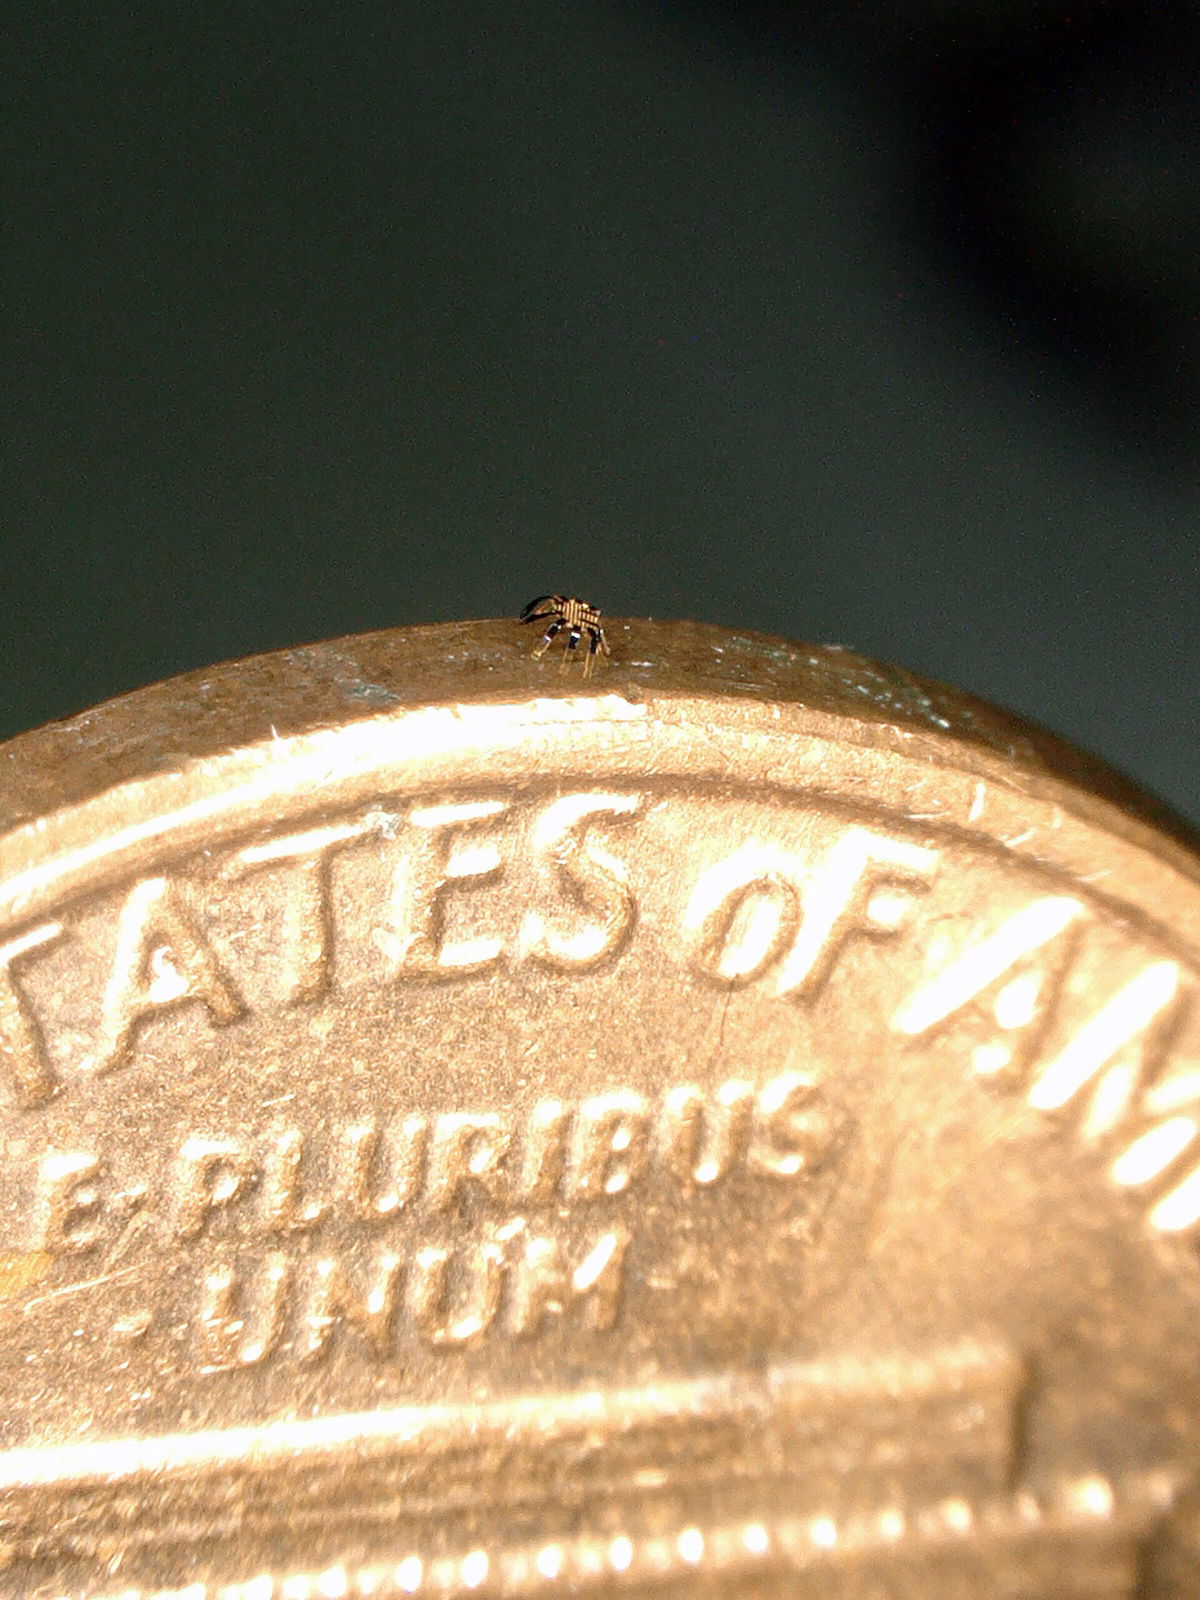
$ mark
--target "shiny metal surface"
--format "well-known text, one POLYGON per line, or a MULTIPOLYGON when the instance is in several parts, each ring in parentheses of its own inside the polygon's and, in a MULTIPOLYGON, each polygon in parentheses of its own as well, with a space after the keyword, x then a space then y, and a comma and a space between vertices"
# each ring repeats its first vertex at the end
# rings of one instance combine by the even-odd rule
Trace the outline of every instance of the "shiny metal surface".
POLYGON ((347 639, 190 675, 13 741, 0 752, 1 1369, 7 1396, 0 1468, 1 1592, 116 1600, 309 1600, 410 1595, 705 1595, 1166 1600, 1200 1595, 1200 1009, 1195 1000, 1200 862, 1184 831, 1099 768, 998 711, 848 653, 701 626, 604 619, 611 655, 588 680, 528 655, 528 634, 510 622, 472 623, 347 639))

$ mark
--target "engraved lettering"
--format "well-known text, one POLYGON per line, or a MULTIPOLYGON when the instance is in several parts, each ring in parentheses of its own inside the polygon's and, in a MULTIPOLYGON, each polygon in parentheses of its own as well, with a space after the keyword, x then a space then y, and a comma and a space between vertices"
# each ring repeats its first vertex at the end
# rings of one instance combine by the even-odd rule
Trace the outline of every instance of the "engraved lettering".
POLYGON ((1110 1170, 1113 1180, 1130 1189, 1154 1184, 1160 1194, 1149 1213, 1150 1225, 1162 1231, 1175 1232, 1193 1228, 1200 1219, 1200 1166, 1195 1164, 1195 1146, 1200 1129, 1200 1073, 1193 1066, 1161 1076, 1148 1087, 1139 1107, 1142 1117, 1134 1121, 1134 1137, 1126 1148, 1117 1153, 1110 1170), (1164 1194, 1158 1180, 1165 1178, 1168 1190, 1164 1194), (1159 1119, 1146 1128, 1145 1118, 1159 1119), (1178 1168, 1186 1167, 1192 1165, 1180 1175, 1178 1168))
POLYGON ((856 936, 891 937, 903 928, 912 910, 911 896, 928 888, 939 857, 934 850, 855 825, 844 829, 817 864, 774 845, 748 844, 707 870, 696 885, 682 923, 691 937, 691 964, 705 977, 732 988, 775 972, 774 990, 779 996, 810 997, 824 984, 846 943, 856 936))
POLYGON ((53 1153, 42 1160, 39 1173, 39 1218, 36 1248, 52 1254, 86 1252, 100 1243, 103 1201, 99 1185, 103 1167, 94 1155, 84 1152, 53 1153))
POLYGON ((364 1295, 352 1285, 340 1263, 334 1257, 317 1261, 315 1286, 305 1317, 301 1354, 307 1360, 318 1361, 329 1351, 334 1329, 343 1321, 352 1324, 363 1334, 372 1353, 378 1357, 386 1354, 399 1301, 402 1261, 395 1255, 386 1252, 378 1260, 371 1284, 364 1295))
POLYGON ((569 897, 594 920, 572 934, 553 929, 538 910, 527 911, 522 925, 521 946, 531 957, 560 972, 581 972, 599 966, 622 947, 631 931, 638 911, 629 885, 627 867, 590 835, 590 826, 599 816, 630 817, 639 809, 639 796, 628 794, 587 793, 563 796, 546 807, 535 823, 532 843, 538 857, 552 863, 569 897))
POLYGON ((271 1252, 253 1288, 239 1279, 230 1265, 221 1263, 205 1276, 200 1316, 201 1351, 205 1370, 213 1372, 259 1365, 277 1350, 283 1335, 292 1274, 283 1252, 271 1252), (244 1303, 253 1300, 253 1310, 248 1313, 243 1310, 244 1303))
POLYGON ((630 1237, 626 1229, 617 1228, 605 1233, 571 1275, 571 1288, 576 1296, 588 1298, 588 1310, 592 1327, 598 1331, 610 1328, 615 1322, 623 1279, 624 1260, 630 1237))
POLYGON ((309 1229, 319 1222, 328 1209, 325 1203, 303 1198, 301 1172, 304 1156, 304 1137, 297 1128, 283 1130, 274 1140, 264 1163, 263 1182, 264 1224, 268 1231, 284 1234, 309 1229))
POLYGON ((455 977, 482 972, 494 966, 501 957, 501 940, 490 935, 454 942, 445 940, 445 901, 457 885, 482 882, 494 878, 501 870, 501 856, 491 841, 459 844, 462 835, 473 836, 481 825, 507 812, 507 802, 495 800, 420 807, 411 812, 413 846, 408 857, 396 870, 390 905, 391 925, 379 930, 379 942, 400 976, 455 977))
POLYGON ((104 997, 101 1039, 92 1063, 96 1072, 106 1072, 127 1062, 137 1030, 146 1019, 165 1008, 193 1001, 202 1002, 214 1024, 228 1024, 245 1012, 241 997, 175 886, 165 877, 143 880, 132 888, 119 917, 114 963, 104 997))
POLYGON ((1162 1064, 1169 1039, 1179 1021, 1180 968, 1172 961, 1158 961, 1144 967, 1100 1008, 1039 1072, 1028 1092, 1027 1101, 1035 1110, 1056 1111, 1067 1106, 1089 1087, 1093 1093, 1080 1130, 1086 1139, 1096 1138, 1119 1126, 1153 1071, 1162 1064))
POLYGON ((1138 1135, 1113 1161, 1111 1172, 1114 1181, 1125 1187, 1141 1187, 1154 1181, 1170 1169, 1184 1152, 1193 1144, 1200 1129, 1194 1117, 1177 1115, 1168 1118, 1138 1135))
POLYGON ((619 1193, 628 1188, 645 1167, 648 1154, 649 1110, 644 1097, 631 1091, 618 1092, 590 1098, 581 1103, 574 1125, 566 1193, 570 1199, 592 1199, 619 1193))
POLYGON ((384 1140, 375 1120, 352 1126, 347 1132, 341 1195, 348 1202, 353 1215, 364 1221, 382 1220, 392 1217, 413 1200, 422 1182, 428 1135, 427 1120, 421 1116, 409 1116, 402 1122, 397 1136, 384 1140), (376 1176, 379 1168, 384 1169, 388 1186, 378 1193, 378 1183, 385 1181, 382 1175, 376 1176))
POLYGON ((777 981, 778 995, 810 996, 824 983, 844 944, 854 936, 891 937, 901 930, 912 909, 911 894, 927 889, 938 862, 937 851, 858 826, 846 828, 809 878, 803 892, 803 915, 798 936, 782 964, 777 981))
POLYGON ((1200 1219, 1200 1166, 1192 1168, 1181 1182, 1155 1204, 1149 1215, 1150 1225, 1161 1231, 1176 1232, 1193 1228, 1200 1219))
POLYGON ((288 865, 285 881, 283 952, 289 979, 288 998, 294 1004, 321 998, 328 990, 332 965, 334 932, 331 902, 332 862, 339 850, 363 837, 364 822, 325 827, 274 839, 246 848, 235 859, 232 870, 245 873, 282 862, 288 865))
POLYGON ((778 1076, 762 1087, 756 1099, 753 1137, 747 1159, 748 1171, 765 1175, 788 1178, 817 1169, 831 1153, 834 1132, 832 1119, 819 1094, 815 1079, 801 1072, 788 1072, 778 1076))
POLYGON ((521 1199, 533 1204, 551 1201, 561 1184, 566 1164, 567 1139, 572 1112, 562 1101, 547 1099, 536 1102, 530 1114, 524 1132, 523 1157, 517 1189, 521 1199))
POLYGON ((505 1199, 504 1158, 512 1137, 512 1127, 496 1113, 447 1113, 436 1118, 431 1145, 427 1190, 428 1203, 435 1209, 445 1209, 453 1204, 463 1189, 471 1184, 478 1184, 495 1200, 505 1199))
POLYGON ((715 1183, 727 1175, 747 1144, 754 1102, 754 1084, 739 1080, 729 1080, 718 1087, 714 1098, 709 1096, 698 1085, 688 1084, 668 1090, 659 1123, 659 1139, 666 1168, 681 1182, 703 1186, 715 1183))
POLYGON ((33 929, 14 941, 0 945, 0 1059, 18 1104, 23 1107, 31 1107, 44 1103, 56 1093, 59 1086, 47 1055, 40 1026, 27 1000, 15 980, 13 968, 35 950, 44 949, 62 937, 63 930, 59 924, 49 923, 33 929))
POLYGON ((623 1282, 625 1258, 629 1243, 628 1230, 617 1228, 602 1235, 572 1270, 565 1262, 563 1246, 558 1238, 537 1236, 525 1239, 524 1248, 513 1267, 507 1318, 509 1330, 518 1336, 537 1332, 548 1315, 562 1315, 574 1301, 584 1301, 588 1325, 598 1332, 611 1328, 616 1319, 623 1282))
MULTIPOLYGON (((153 1228, 148 1235, 190 1244, 211 1235, 269 1242, 305 1235, 340 1237, 360 1224, 381 1228, 405 1215, 441 1216, 460 1211, 455 1228, 517 1204, 549 1208, 610 1203, 647 1183, 674 1185, 691 1200, 738 1171, 755 1178, 798 1179, 818 1170, 832 1150, 838 1120, 810 1073, 784 1072, 760 1086, 740 1079, 665 1087, 652 1099, 625 1087, 575 1102, 541 1098, 519 1111, 457 1111, 397 1117, 391 1125, 372 1118, 337 1128, 268 1127, 252 1138, 206 1132, 184 1138, 167 1169, 167 1183, 148 1184, 141 1168, 122 1172, 119 1152, 111 1163, 88 1151, 49 1155, 38 1170, 33 1246, 52 1256, 87 1251, 116 1238, 136 1212, 153 1228)), ((214 1331, 207 1345, 219 1354, 239 1290, 234 1283, 209 1295, 214 1331)), ((1148 1154, 1123 1162, 1119 1182, 1141 1182, 1148 1154)), ((516 1232, 491 1235, 500 1244, 526 1229, 522 1219, 516 1232)), ((430 1295, 441 1268, 425 1268, 430 1295)), ((261 1324, 264 1314, 252 1310, 246 1319, 261 1324)))
POLYGON ((496 1317, 503 1286, 505 1258, 502 1244, 489 1239, 454 1253, 442 1247, 427 1247, 417 1252, 412 1265, 409 1290, 409 1310, 422 1337, 436 1347, 471 1343, 485 1333, 496 1317))
POLYGON ((694 956, 696 966, 713 980, 735 987, 751 983, 779 961, 795 939, 800 923, 800 897, 797 883, 778 871, 761 866, 754 853, 732 858, 725 866, 734 870, 722 875, 723 895, 701 920, 694 956))
POLYGON ((179 1239, 193 1239, 202 1235, 213 1212, 227 1207, 250 1189, 258 1176, 258 1170, 235 1140, 192 1137, 183 1144, 178 1165, 178 1196, 175 1231, 179 1239))
MULTIPOLYGON (((537 1335, 551 1319, 577 1310, 582 1326, 598 1333, 610 1329, 618 1317, 631 1234, 620 1225, 574 1243, 557 1234, 528 1236, 523 1217, 515 1217, 485 1236, 448 1245, 418 1245, 402 1255, 385 1250, 366 1263, 345 1261, 339 1254, 318 1257, 303 1278, 283 1250, 271 1250, 261 1264, 249 1268, 219 1259, 201 1277, 197 1338, 204 1371, 211 1373, 251 1368, 290 1348, 300 1360, 313 1365, 331 1356, 344 1328, 355 1331, 369 1355, 382 1360, 394 1354, 402 1330, 437 1349, 452 1350, 474 1344, 490 1331, 519 1336, 537 1335), (307 1285, 298 1305, 297 1289, 307 1285)), ((139 1337, 150 1324, 145 1320, 138 1325, 139 1337)))
POLYGON ((975 1074, 1004 1082, 1021 1082, 1040 1052, 1076 954, 1083 906, 1072 897, 1045 897, 1023 907, 979 943, 961 954, 899 1007, 891 1023, 896 1030, 914 1038, 934 1032, 964 1012, 979 1015, 986 1025, 988 1037, 972 1047, 971 1062, 975 1074))

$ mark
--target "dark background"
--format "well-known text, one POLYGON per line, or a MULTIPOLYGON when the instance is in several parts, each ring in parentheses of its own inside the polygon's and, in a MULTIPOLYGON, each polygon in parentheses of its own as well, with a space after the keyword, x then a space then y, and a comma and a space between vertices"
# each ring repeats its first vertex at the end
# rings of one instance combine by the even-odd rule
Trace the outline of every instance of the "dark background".
POLYGON ((4 256, 10 453, 3 519, 1 733, 7 734, 173 672, 235 655, 370 627, 514 611, 534 592, 578 592, 612 613, 685 616, 852 645, 1004 702, 1103 754, 1199 819, 1200 75, 1194 6, 948 0, 741 6, 710 0, 458 0, 249 8, 227 4, 61 6, 42 0, 11 30, 4 256))

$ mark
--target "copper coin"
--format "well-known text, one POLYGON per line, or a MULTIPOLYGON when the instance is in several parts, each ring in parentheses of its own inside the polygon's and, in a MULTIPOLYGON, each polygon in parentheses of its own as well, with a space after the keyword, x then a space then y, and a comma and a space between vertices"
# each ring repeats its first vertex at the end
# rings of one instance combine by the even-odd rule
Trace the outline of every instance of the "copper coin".
POLYGON ((531 658, 529 631, 498 621, 381 633, 195 673, 14 741, 0 752, 0 1162, 3 1450, 0 1454, 0 1593, 116 1600, 393 1600, 402 1596, 835 1596, 842 1600, 1172 1600, 1200 1595, 1200 1004, 1200 858, 1183 830, 1098 767, 1001 712, 849 653, 697 625, 604 620, 608 657, 586 679, 568 650, 531 658))

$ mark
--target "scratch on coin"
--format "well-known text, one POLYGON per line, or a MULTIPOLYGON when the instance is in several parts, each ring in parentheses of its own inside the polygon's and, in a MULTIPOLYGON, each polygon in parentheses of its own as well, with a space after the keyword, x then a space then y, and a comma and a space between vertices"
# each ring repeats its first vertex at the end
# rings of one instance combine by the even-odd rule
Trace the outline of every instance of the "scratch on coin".
POLYGON ((976 782, 972 803, 967 818, 968 823, 974 823, 983 812, 986 795, 986 785, 982 782, 976 782))
POLYGON ((726 1025, 728 1013, 733 996, 733 988, 728 988, 725 994, 720 1019, 715 1059, 719 1061, 723 1055, 726 1025))
POLYGON ((721 1061, 723 1054, 727 1017, 733 997, 734 991, 731 987, 725 991, 721 1007, 717 1030, 717 1038, 706 1064, 706 1072, 710 1071, 721 1061))
POLYGON ((21 1309, 24 1314, 45 1303, 124 1280, 135 1275, 141 1270, 139 1266, 131 1266, 112 1273, 107 1273, 92 1279, 67 1285, 35 1297, 22 1305, 21 1309))

